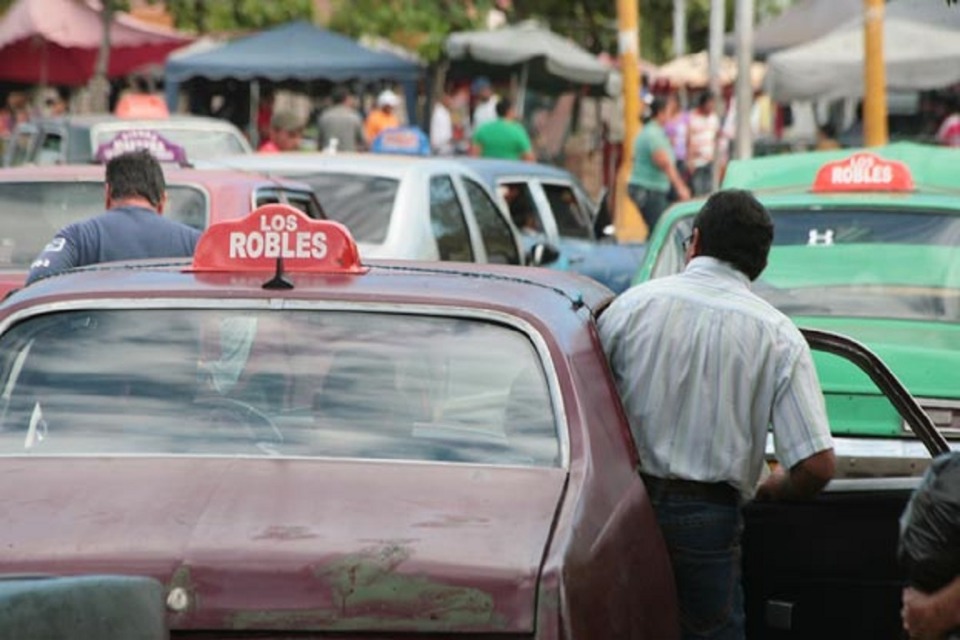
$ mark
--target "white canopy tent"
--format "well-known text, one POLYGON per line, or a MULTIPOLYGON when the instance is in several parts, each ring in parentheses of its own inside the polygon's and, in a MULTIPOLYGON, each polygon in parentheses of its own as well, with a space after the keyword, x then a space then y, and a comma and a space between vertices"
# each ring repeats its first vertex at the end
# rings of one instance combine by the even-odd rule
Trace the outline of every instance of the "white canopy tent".
MULTIPOLYGON (((960 11, 943 3, 926 0, 897 0, 887 5, 884 26, 884 48, 887 88, 893 91, 915 91, 949 86, 960 81, 960 11)), ((779 102, 849 98, 861 98, 863 93, 864 39, 863 20, 862 15, 817 40, 769 56, 766 80, 768 92, 779 102)))
MULTIPOLYGON (((450 60, 479 73, 491 74, 498 69, 517 75, 521 97, 527 86, 537 90, 554 93, 585 87, 594 95, 615 94, 618 89, 612 70, 595 56, 572 41, 557 34, 533 21, 525 22, 492 30, 453 33, 445 41, 445 51, 450 60)), ((523 99, 518 99, 518 105, 523 105, 523 99)))

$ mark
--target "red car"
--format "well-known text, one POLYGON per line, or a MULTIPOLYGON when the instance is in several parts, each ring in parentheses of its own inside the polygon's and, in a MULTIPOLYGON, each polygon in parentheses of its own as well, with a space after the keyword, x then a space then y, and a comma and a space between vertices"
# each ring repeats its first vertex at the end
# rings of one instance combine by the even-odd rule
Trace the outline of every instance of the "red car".
MULTIPOLYGON (((21 286, 31 263, 58 230, 69 223, 98 214, 104 210, 104 167, 95 165, 18 167, 0 170, 0 298, 11 289, 21 286)), ((237 171, 209 171, 164 167, 169 201, 165 215, 201 230, 211 223, 245 216, 260 205, 279 202, 291 204, 315 218, 323 217, 320 206, 308 185, 286 180, 265 177, 254 173, 237 171)))
MULTIPOLYGON (((175 637, 233 638, 256 637, 543 639, 678 638, 678 608, 668 556, 637 468, 637 455, 594 324, 613 294, 593 280, 553 270, 459 263, 359 262, 357 246, 339 222, 310 220, 288 206, 269 204, 241 220, 220 223, 205 231, 192 262, 131 262, 83 268, 26 286, 0 305, 0 501, 0 574, 122 574, 152 577, 164 585, 168 624, 175 637)), ((831 637, 823 629, 889 628, 891 618, 877 606, 900 593, 895 556, 881 553, 896 535, 896 519, 921 469, 896 482, 863 476, 871 466, 857 459, 847 479, 810 504, 760 504, 748 510, 745 561, 748 616, 767 631, 800 628, 800 637, 831 637), (876 614, 865 620, 851 602, 876 614)), ((945 446, 913 401, 871 354, 839 337, 816 333, 810 340, 860 361, 934 451, 945 446)))

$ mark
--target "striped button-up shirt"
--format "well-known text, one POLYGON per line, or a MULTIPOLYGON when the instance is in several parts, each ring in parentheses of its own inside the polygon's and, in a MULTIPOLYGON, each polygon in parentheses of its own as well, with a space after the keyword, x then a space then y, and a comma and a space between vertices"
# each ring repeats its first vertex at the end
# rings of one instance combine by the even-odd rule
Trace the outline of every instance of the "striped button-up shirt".
POLYGON ((772 425, 776 456, 787 469, 815 453, 833 447, 823 398, 808 345, 794 324, 784 315, 750 291, 748 278, 730 265, 709 257, 697 257, 679 274, 633 287, 616 299, 599 319, 599 332, 627 413, 644 472, 655 476, 709 482, 727 482, 735 486, 745 500, 753 496, 763 468, 768 430, 772 425))

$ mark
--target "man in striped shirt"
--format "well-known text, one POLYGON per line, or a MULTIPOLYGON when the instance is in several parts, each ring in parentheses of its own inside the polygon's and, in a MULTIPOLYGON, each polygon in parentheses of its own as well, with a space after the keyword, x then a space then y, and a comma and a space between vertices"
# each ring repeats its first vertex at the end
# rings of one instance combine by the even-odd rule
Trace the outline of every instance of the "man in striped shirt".
POLYGON ((633 287, 616 299, 599 319, 599 333, 626 409, 641 461, 641 472, 670 552, 677 584, 684 638, 744 638, 744 616, 740 572, 741 504, 751 499, 799 499, 815 495, 833 477, 835 462, 823 398, 807 343, 791 320, 750 291, 750 283, 764 270, 773 237, 773 222, 765 208, 747 191, 729 190, 711 195, 697 216, 685 247, 687 266, 682 273, 633 287), (765 447, 770 426, 780 467, 763 481, 765 447))

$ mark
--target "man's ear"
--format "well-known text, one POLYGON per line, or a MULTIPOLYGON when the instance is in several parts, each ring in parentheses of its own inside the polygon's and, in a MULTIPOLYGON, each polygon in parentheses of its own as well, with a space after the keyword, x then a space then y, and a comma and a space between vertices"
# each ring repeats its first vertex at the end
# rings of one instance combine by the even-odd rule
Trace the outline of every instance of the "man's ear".
POLYGON ((156 208, 158 214, 162 214, 164 211, 168 200, 167 193, 164 191, 158 204, 156 208))
POLYGON ((112 209, 112 198, 110 185, 105 183, 104 195, 105 201, 105 209, 112 209))

